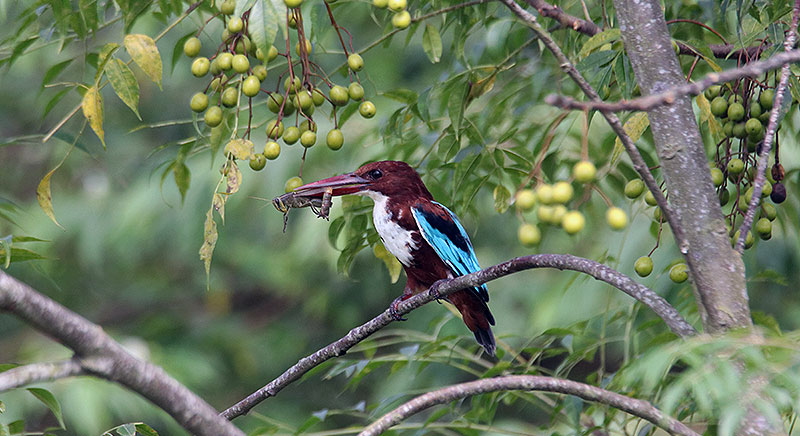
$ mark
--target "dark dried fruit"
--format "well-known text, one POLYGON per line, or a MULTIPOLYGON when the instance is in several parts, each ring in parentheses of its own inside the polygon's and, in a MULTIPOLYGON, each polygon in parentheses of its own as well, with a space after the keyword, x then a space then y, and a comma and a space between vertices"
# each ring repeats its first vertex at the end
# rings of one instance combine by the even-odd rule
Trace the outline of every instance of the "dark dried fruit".
POLYGON ((770 195, 771 200, 775 203, 779 204, 786 200, 786 189, 783 183, 776 183, 773 187, 772 193, 770 195))
POLYGON ((771 171, 772 177, 776 182, 780 182, 785 176, 785 171, 782 165, 781 164, 777 164, 772 167, 771 171))

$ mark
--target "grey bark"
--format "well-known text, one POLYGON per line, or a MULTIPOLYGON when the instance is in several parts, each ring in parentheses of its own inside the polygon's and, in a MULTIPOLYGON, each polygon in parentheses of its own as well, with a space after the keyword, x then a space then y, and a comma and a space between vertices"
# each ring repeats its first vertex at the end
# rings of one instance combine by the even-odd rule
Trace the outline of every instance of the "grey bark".
MULTIPOLYGON (((712 183, 702 141, 689 96, 678 96, 673 104, 649 109, 648 114, 671 204, 686 238, 687 246, 680 247, 690 269, 705 330, 711 333, 752 325, 750 315, 742 257, 732 247, 723 220, 723 216, 712 183)), ((673 48, 659 0, 615 0, 614 4, 626 49, 643 95, 658 94, 685 81, 673 48)))

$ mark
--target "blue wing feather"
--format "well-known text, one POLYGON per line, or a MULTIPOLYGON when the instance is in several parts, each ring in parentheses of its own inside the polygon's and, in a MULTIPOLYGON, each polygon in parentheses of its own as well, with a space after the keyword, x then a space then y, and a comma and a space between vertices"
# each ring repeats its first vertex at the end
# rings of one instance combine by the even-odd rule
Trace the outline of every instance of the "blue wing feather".
MULTIPOLYGON (((424 203, 411 207, 412 213, 424 239, 434 250, 439 257, 452 271, 457 277, 481 270, 468 236, 465 230, 454 213, 444 206, 436 202, 431 203, 446 212, 444 216, 424 203)), ((485 285, 473 288, 480 298, 485 302, 489 301, 488 291, 485 285)))

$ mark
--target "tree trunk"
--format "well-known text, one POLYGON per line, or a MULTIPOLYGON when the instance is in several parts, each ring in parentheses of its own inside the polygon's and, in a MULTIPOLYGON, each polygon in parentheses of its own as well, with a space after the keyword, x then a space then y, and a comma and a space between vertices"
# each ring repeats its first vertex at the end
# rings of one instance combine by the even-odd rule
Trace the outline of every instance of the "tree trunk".
MULTIPOLYGON (((713 187, 702 140, 689 97, 680 97, 672 104, 647 111, 670 202, 687 239, 680 249, 687 259, 705 331, 712 333, 751 325, 743 262, 741 257, 732 247, 723 219, 723 214, 713 187)), ((614 0, 626 49, 643 95, 658 93, 685 81, 669 35, 660 2, 651 0, 614 0)))

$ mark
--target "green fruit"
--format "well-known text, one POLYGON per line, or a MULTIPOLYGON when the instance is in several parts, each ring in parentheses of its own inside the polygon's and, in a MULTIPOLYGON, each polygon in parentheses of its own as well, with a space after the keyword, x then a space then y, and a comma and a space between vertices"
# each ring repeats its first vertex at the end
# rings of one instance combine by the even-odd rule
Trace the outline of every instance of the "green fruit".
POLYGON ((329 95, 331 101, 334 105, 338 106, 342 106, 346 105, 349 100, 349 94, 347 89, 338 85, 336 85, 331 88, 329 95))
POLYGON ((727 137, 732 137, 733 135, 733 128, 734 124, 732 121, 728 121, 723 124, 723 134, 727 137))
POLYGON ((362 70, 364 66, 364 62, 362 57, 358 53, 353 53, 348 56, 348 65, 351 70, 357 72, 362 70))
POLYGON ((616 207, 610 207, 606 212, 606 220, 610 227, 614 230, 621 230, 625 228, 628 223, 628 219, 627 215, 623 209, 616 207))
POLYGON ((270 93, 267 99, 267 106, 270 111, 277 114, 278 113, 283 102, 283 96, 278 93, 270 93))
POLYGON ((299 129, 295 126, 291 126, 287 128, 286 127, 283 137, 284 142, 289 145, 292 145, 297 142, 300 138, 301 133, 299 129))
POLYGON ((267 60, 268 62, 273 60, 278 56, 278 52, 277 48, 273 45, 269 47, 269 51, 267 56, 267 60))
POLYGON ((392 21, 393 26, 398 29, 404 29, 410 26, 411 21, 411 17, 407 9, 397 13, 393 16, 392 21))
POLYGON ((228 21, 227 25, 227 29, 230 33, 234 34, 238 33, 242 31, 244 25, 243 20, 239 17, 231 17, 228 21))
POLYGON ((711 110, 712 114, 718 117, 725 117, 727 113, 728 109, 728 103, 726 99, 722 97, 715 97, 711 102, 711 110))
POLYGON ((768 123, 771 113, 770 111, 766 111, 763 113, 758 117, 761 122, 762 120, 762 123, 768 123))
POLYGON ((539 244, 541 240, 541 232, 537 226, 528 223, 524 223, 519 227, 518 232, 518 238, 521 244, 527 247, 532 247, 539 244))
POLYGON ((731 94, 733 95, 729 96, 728 101, 729 105, 731 105, 735 103, 742 104, 743 104, 743 97, 737 94, 731 94))
POLYGON ((248 97, 253 97, 257 95, 260 90, 261 81, 254 75, 246 77, 242 86, 242 93, 248 97))
POLYGON ((361 103, 359 107, 359 112, 362 117, 369 119, 373 117, 376 113, 376 109, 375 105, 371 102, 367 100, 361 103))
MULTIPOLYGON (((747 249, 751 248, 755 244, 755 239, 752 232, 748 231, 745 238, 745 243, 744 248, 747 249)), ((740 230, 737 230, 731 240, 731 244, 734 248, 740 236, 740 230)))
POLYGON ((733 103, 728 106, 727 113, 728 118, 733 121, 738 121, 744 119, 745 111, 743 105, 739 103, 733 103))
POLYGON ((222 110, 217 106, 212 106, 205 112, 204 119, 205 124, 211 127, 215 127, 221 123, 222 119, 222 110))
POLYGON ((276 139, 282 136, 284 129, 283 123, 281 121, 273 120, 267 124, 266 129, 267 136, 272 139, 276 139))
POLYGON ((535 191, 538 199, 541 203, 545 205, 549 205, 554 202, 553 197, 553 189, 551 185, 542 183, 537 186, 535 191))
POLYGON ((242 36, 236 43, 234 52, 237 54, 244 54, 251 53, 253 48, 252 44, 250 40, 247 36, 242 36))
POLYGON ((263 51, 259 48, 257 48, 255 53, 256 59, 263 62, 265 59, 265 57, 263 51))
POLYGON ((645 191, 645 186, 644 182, 640 179, 632 179, 625 184, 624 191, 625 196, 631 199, 637 198, 645 191))
POLYGON ((660 208, 658 207, 656 207, 653 211, 653 217, 655 221, 660 222, 662 221, 662 212, 660 208))
POLYGON ((536 214, 541 223, 549 223, 553 222, 553 218, 555 213, 553 206, 541 205, 536 209, 536 214))
POLYGON ((201 112, 205 111, 208 106, 208 96, 201 92, 197 92, 199 93, 194 94, 190 102, 190 106, 192 111, 197 112, 201 112))
POLYGON ((232 59, 232 67, 235 72, 240 73, 246 73, 250 67, 248 58, 244 55, 240 54, 235 54, 232 59))
POLYGON ((238 90, 232 86, 225 89, 222 94, 221 101, 224 106, 229 107, 233 107, 237 105, 238 101, 238 90))
POLYGON ((644 200, 647 205, 652 206, 656 206, 657 202, 652 192, 648 191, 645 194, 644 200))
POLYGON ((249 160, 249 165, 253 170, 258 171, 262 170, 265 167, 266 163, 266 157, 262 154, 255 154, 253 158, 249 160))
POLYGON ((773 184, 766 180, 762 187, 762 190, 761 197, 767 197, 771 195, 773 188, 773 184))
POLYGON ((234 0, 225 0, 220 6, 220 12, 224 15, 230 15, 234 13, 235 11, 236 1, 234 0))
POLYGON ((315 106, 312 104, 305 110, 303 112, 304 115, 311 116, 315 112, 316 106, 315 106))
POLYGON ((185 41, 183 48, 185 55, 192 58, 198 55, 201 49, 202 45, 201 41, 196 37, 191 37, 185 41))
POLYGON ((373 6, 374 6, 378 8, 386 8, 388 5, 388 0, 373 0, 373 6))
POLYGON ((220 92, 222 89, 222 82, 220 78, 216 78, 214 79, 213 79, 210 85, 210 89, 215 92, 220 92))
POLYGON ((720 95, 719 94, 721 89, 721 85, 713 85, 705 90, 704 93, 705 97, 709 100, 711 100, 715 98, 720 95))
POLYGON ((571 184, 565 181, 559 181, 554 184, 552 188, 552 200, 556 203, 564 204, 568 202, 572 197, 574 193, 574 190, 571 184))
POLYGON ((759 96, 759 102, 763 109, 763 110, 767 111, 772 110, 774 97, 775 97, 773 89, 768 89, 761 92, 759 96))
POLYGON ((588 161, 580 161, 574 165, 572 173, 576 181, 583 183, 588 183, 594 180, 596 173, 596 167, 592 162, 588 161))
POLYGON ((210 63, 208 58, 203 57, 199 57, 194 60, 191 66, 191 70, 192 74, 196 77, 201 77, 205 76, 208 72, 210 68, 210 63))
POLYGON ((517 209, 523 211, 527 211, 532 210, 536 203, 536 195, 533 190, 529 189, 523 189, 517 192, 515 201, 515 205, 517 209))
POLYGON ((216 76, 220 75, 223 71, 220 67, 218 62, 217 59, 213 59, 215 60, 211 61, 210 68, 210 72, 212 76, 216 76))
POLYGON ((233 35, 226 29, 228 28, 224 28, 224 29, 221 36, 222 42, 224 42, 226 44, 230 42, 232 38, 233 35))
POLYGON ((299 177, 295 176, 287 180, 286 184, 285 185, 285 192, 288 193, 303 185, 303 180, 299 177))
POLYGON ((681 283, 685 282, 688 278, 688 269, 687 264, 683 263, 678 263, 671 268, 669 272, 669 276, 672 281, 676 283, 681 283))
POLYGON ((763 127, 761 122, 756 118, 749 118, 745 124, 745 130, 748 135, 754 136, 762 131, 763 127))
POLYGON ((311 92, 312 100, 315 106, 319 106, 323 104, 325 102, 325 98, 324 94, 318 89, 316 88, 311 92))
POLYGON ((747 135, 745 128, 745 123, 743 122, 738 122, 740 123, 735 123, 732 128, 732 133, 734 137, 741 139, 745 138, 747 135))
MULTIPOLYGON (((312 52, 312 45, 308 39, 305 39, 305 51, 306 55, 310 55, 312 52)), ((295 50, 297 55, 301 57, 301 46, 299 40, 297 44, 296 42, 295 50)))
POLYGON ((233 56, 231 53, 226 52, 220 54, 216 59, 218 65, 221 70, 226 71, 231 69, 233 56))
POLYGON ((763 112, 762 108, 759 102, 755 101, 755 99, 752 100, 750 104, 750 109, 749 107, 751 117, 759 117, 763 112))
POLYGON ((578 211, 568 211, 563 217, 561 223, 563 229, 569 234, 575 234, 582 230, 585 226, 585 219, 583 215, 578 211))
POLYGON ((550 222, 554 225, 562 225, 564 219, 568 212, 566 206, 559 204, 552 206, 552 214, 550 222))
POLYGON ((741 174, 744 170, 744 162, 738 158, 734 158, 729 161, 727 165, 727 169, 728 173, 733 174, 741 174))
POLYGON ((729 202, 730 198, 730 192, 727 190, 722 190, 719 195, 719 198, 720 206, 724 206, 729 202))
POLYGON ((316 142, 316 133, 310 130, 306 130, 308 131, 303 132, 300 138, 300 142, 304 147, 309 148, 313 146, 316 142))
POLYGON ((716 167, 711 169, 711 175, 712 181, 715 187, 719 187, 723 183, 724 179, 724 175, 722 171, 718 168, 717 169, 716 167))
POLYGON ((257 65, 253 67, 253 75, 254 75, 262 82, 267 79, 267 74, 268 74, 266 66, 262 65, 257 65))
POLYGON ((364 96, 364 88, 358 83, 354 82, 349 85, 348 90, 348 94, 350 99, 355 100, 361 100, 364 96))
POLYGON ((288 99, 285 103, 283 109, 283 114, 284 116, 288 116, 294 113, 296 109, 292 101, 292 99, 288 99))
POLYGON ((767 218, 760 218, 756 223, 755 227, 756 231, 760 235, 771 235, 772 229, 772 222, 767 218))
POLYGON ((651 274, 653 269, 653 263, 652 259, 648 256, 642 256, 635 261, 634 268, 636 273, 641 277, 645 277, 651 274))
POLYGON ((300 6, 303 2, 303 0, 284 0, 285 5, 289 8, 296 8, 300 6))
POLYGON ((301 108, 305 113, 310 108, 314 106, 313 100, 311 95, 308 91, 304 90, 300 90, 296 95, 295 100, 295 105, 301 108))
POLYGON ((280 154, 281 149, 279 144, 274 141, 268 141, 265 145, 264 149, 262 154, 266 159, 273 160, 277 159, 280 154))
POLYGON ((327 146, 332 150, 339 150, 343 145, 344 138, 342 132, 338 129, 333 129, 327 134, 326 141, 327 146))
POLYGON ((290 94, 294 94, 298 90, 302 88, 302 84, 301 79, 295 76, 294 78, 290 77, 287 77, 284 82, 284 87, 290 94))
POLYGON ((407 0, 388 0, 388 1, 387 5, 389 9, 395 12, 399 12, 404 10, 407 6, 407 0))
POLYGON ((304 120, 300 125, 299 129, 300 129, 301 134, 306 131, 311 131, 316 133, 317 129, 317 127, 316 123, 311 122, 307 120, 304 120))

